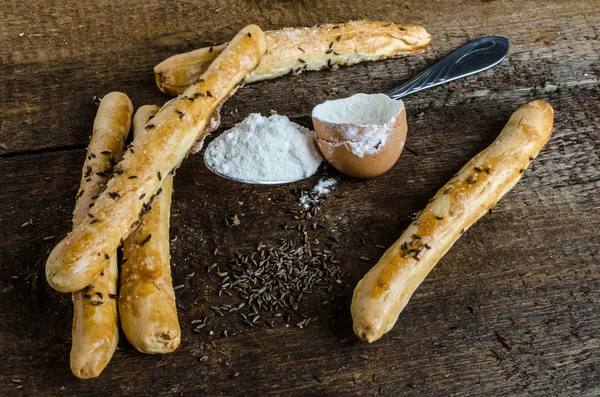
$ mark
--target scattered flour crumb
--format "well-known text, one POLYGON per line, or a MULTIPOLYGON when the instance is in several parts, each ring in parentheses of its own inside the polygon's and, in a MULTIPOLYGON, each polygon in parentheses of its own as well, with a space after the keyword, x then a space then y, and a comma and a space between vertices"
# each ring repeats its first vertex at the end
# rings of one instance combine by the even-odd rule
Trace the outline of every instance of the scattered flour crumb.
POLYGON ((337 184, 338 180, 334 178, 320 179, 317 184, 313 188, 310 192, 305 192, 299 199, 299 204, 303 210, 308 210, 314 206, 318 205, 320 197, 329 193, 330 193, 334 186, 337 184))
POLYGON ((327 179, 321 179, 313 189, 313 191, 317 193, 317 195, 321 195, 328 194, 331 190, 337 184, 337 180, 334 178, 331 178, 327 179))
POLYGON ((309 193, 304 193, 299 199, 299 203, 301 207, 305 210, 308 210, 311 206, 311 205, 315 203, 315 199, 311 198, 309 193))

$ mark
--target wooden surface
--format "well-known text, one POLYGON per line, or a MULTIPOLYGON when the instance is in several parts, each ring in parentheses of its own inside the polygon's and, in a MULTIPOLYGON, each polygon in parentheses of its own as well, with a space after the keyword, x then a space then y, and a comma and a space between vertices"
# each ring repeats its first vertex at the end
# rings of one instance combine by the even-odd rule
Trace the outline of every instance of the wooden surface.
POLYGON ((600 394, 600 37, 600 3, 596 1, 347 1, 157 1, 0 1, 0 352, 0 395, 91 396, 185 395, 404 396, 476 395, 592 396, 600 394), (433 34, 433 44, 428 54, 285 78, 251 85, 239 91, 222 109, 224 128, 252 113, 274 110, 310 127, 310 109, 325 99, 390 89, 457 47, 482 35, 505 35, 511 40, 511 55, 500 65, 476 76, 406 98, 409 123, 408 148, 390 173, 368 182, 345 178, 330 168, 295 186, 266 187, 248 186, 221 179, 205 170, 201 155, 190 155, 176 174, 171 229, 174 284, 186 285, 177 291, 183 335, 180 349, 167 356, 141 355, 122 337, 113 360, 98 380, 78 381, 69 370, 71 296, 57 293, 46 285, 43 269, 48 250, 71 229, 70 217, 96 107, 92 99, 115 89, 128 93, 136 106, 167 101, 153 83, 152 66, 171 54, 226 40, 248 22, 268 29, 363 18, 422 24, 433 34), (350 291, 382 252, 375 244, 389 245, 398 237, 410 218, 456 170, 493 140, 513 110, 536 97, 550 101, 556 112, 554 136, 520 182, 493 210, 459 240, 417 291, 392 331, 371 346, 353 337, 349 312, 350 291), (206 273, 207 264, 227 261, 235 251, 250 252, 259 241, 275 245, 279 238, 301 238, 297 231, 280 227, 294 219, 287 209, 296 207, 295 187, 309 189, 325 174, 342 179, 322 204, 324 228, 312 233, 326 247, 334 242, 326 236, 334 229, 341 241, 334 246, 345 274, 346 296, 322 307, 323 294, 317 292, 303 300, 299 311, 318 319, 304 329, 266 326, 243 327, 237 317, 211 317, 203 333, 193 334, 190 321, 210 313, 210 306, 223 302, 215 292, 217 280, 206 273), (226 226, 223 219, 237 215, 242 225, 226 226), (237 334, 225 339, 222 330, 237 334))

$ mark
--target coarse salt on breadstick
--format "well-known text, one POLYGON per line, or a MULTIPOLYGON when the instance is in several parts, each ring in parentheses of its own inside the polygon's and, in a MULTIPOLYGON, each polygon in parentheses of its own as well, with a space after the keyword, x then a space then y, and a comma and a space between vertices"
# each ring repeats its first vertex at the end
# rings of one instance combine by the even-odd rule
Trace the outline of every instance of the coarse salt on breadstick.
MULTIPOLYGON (((98 377, 109 362, 117 346, 118 341, 117 290, 118 268, 116 255, 111 255, 102 272, 84 289, 72 294, 74 313, 72 333, 72 346, 70 356, 70 364, 73 374, 79 378, 85 379, 98 377)), ((88 148, 75 210, 73 216, 73 225, 93 219, 89 216, 95 204, 94 202, 102 187, 106 183, 114 165, 120 159, 130 127, 133 107, 128 97, 124 93, 113 92, 106 95, 100 103, 94 124, 92 136, 88 148)))
MULTIPOLYGON (((141 223, 127 238, 123 244, 123 260, 121 266, 120 286, 118 303, 121 326, 129 342, 140 352, 151 354, 162 354, 174 351, 180 344, 180 330, 171 275, 169 241, 169 223, 173 178, 173 174, 168 174, 164 179, 160 189, 162 191, 153 201, 151 210, 141 219, 141 223)), ((158 106, 146 105, 139 108, 135 114, 133 121, 134 137, 146 124, 159 110, 158 106)))
MULTIPOLYGON (((268 43, 268 52, 254 72, 247 77, 246 82, 252 82, 275 78, 290 73, 298 74, 305 70, 320 70, 324 68, 337 68, 337 65, 352 65, 360 62, 379 60, 411 54, 424 50, 429 45, 431 38, 429 34, 424 28, 414 25, 403 25, 380 21, 352 21, 338 24, 327 24, 311 27, 287 28, 265 32, 268 43)), ((206 47, 189 52, 175 55, 163 61, 154 68, 157 85, 164 92, 170 95, 177 95, 184 90, 207 69, 210 63, 225 49, 226 43, 218 46, 206 47)))
POLYGON ((126 151, 121 162, 115 167, 113 175, 90 212, 94 218, 81 223, 53 249, 46 263, 46 277, 49 284, 55 289, 62 292, 72 292, 84 288, 106 265, 123 239, 138 226, 140 217, 144 214, 166 176, 179 165, 195 142, 206 135, 211 115, 258 64, 266 50, 266 40, 263 32, 256 25, 249 25, 240 32, 197 82, 188 88, 183 95, 168 102, 145 127, 126 151))
POLYGON ((553 125, 553 108, 541 99, 524 105, 515 111, 498 137, 490 146, 472 159, 445 185, 438 192, 424 210, 357 285, 354 291, 351 308, 354 330, 357 336, 368 342, 373 342, 391 329, 413 293, 439 260, 457 240, 461 234, 492 208, 521 178, 525 169, 550 138, 553 125))

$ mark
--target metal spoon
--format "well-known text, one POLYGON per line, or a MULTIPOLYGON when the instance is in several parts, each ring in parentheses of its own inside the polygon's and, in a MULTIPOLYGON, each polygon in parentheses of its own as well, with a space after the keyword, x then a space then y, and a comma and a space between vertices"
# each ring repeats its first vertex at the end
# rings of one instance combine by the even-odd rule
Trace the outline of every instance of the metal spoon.
MULTIPOLYGON (((499 36, 489 36, 477 39, 458 49, 403 84, 385 93, 392 99, 399 99, 410 94, 484 71, 500 63, 508 55, 509 43, 507 38, 499 36)), ((252 184, 262 184, 267 185, 293 183, 302 179, 283 181, 252 181, 239 179, 220 173, 211 167, 206 160, 206 150, 204 160, 208 169, 220 176, 232 180, 252 184)))
POLYGON ((488 36, 473 41, 453 52, 438 62, 403 84, 387 92, 386 95, 393 99, 399 99, 407 95, 429 88, 472 75, 488 69, 498 64, 505 58, 508 53, 509 47, 509 42, 507 38, 499 36, 488 36))

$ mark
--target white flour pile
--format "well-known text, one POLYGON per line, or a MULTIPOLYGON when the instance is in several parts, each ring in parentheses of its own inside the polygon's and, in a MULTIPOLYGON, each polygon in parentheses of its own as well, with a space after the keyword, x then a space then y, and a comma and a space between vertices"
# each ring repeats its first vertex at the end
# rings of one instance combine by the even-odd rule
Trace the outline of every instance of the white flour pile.
POLYGON ((271 182, 299 180, 310 176, 316 172, 323 159, 318 149, 313 132, 291 121, 286 116, 276 115, 265 117, 255 113, 250 115, 244 120, 219 136, 208 145, 205 154, 205 160, 208 166, 217 172, 235 179, 251 182, 271 182))
POLYGON ((360 158, 377 153, 385 144, 396 121, 396 117, 404 106, 402 102, 393 100, 384 94, 356 94, 351 97, 337 100, 327 101, 315 107, 312 114, 316 118, 323 122, 337 124, 337 131, 343 139, 328 143, 338 146, 345 144, 349 147, 353 154, 360 158))

